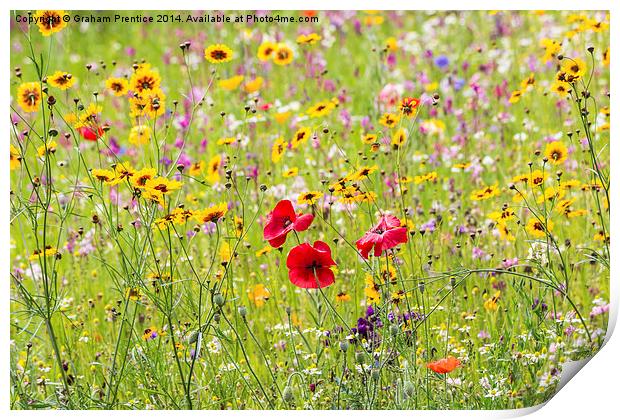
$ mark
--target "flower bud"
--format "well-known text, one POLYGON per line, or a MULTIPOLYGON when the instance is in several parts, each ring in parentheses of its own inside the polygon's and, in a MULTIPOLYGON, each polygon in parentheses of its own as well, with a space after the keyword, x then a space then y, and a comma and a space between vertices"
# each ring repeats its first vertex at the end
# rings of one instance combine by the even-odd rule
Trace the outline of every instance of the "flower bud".
POLYGON ((404 392, 405 396, 409 398, 413 397, 413 396, 415 392, 415 388, 413 384, 411 382, 407 381, 406 381, 404 385, 404 392))
POLYGON ((342 352, 346 352, 348 350, 349 344, 349 343, 345 341, 341 341, 343 342, 340 342, 340 348, 342 352))
POLYGON ((292 390, 290 386, 286 386, 283 391, 283 395, 282 396, 284 401, 287 402, 287 403, 292 401, 294 396, 292 390))
POLYGON ((357 352, 355 355, 355 359, 358 364, 359 364, 363 363, 365 358, 363 353, 361 352, 357 352))
POLYGON ((222 307, 225 304, 225 300, 224 296, 219 293, 218 293, 213 296, 213 301, 218 307, 222 307))
POLYGON ((240 306, 238 309, 239 315, 244 318, 247 316, 247 308, 244 306, 240 306))

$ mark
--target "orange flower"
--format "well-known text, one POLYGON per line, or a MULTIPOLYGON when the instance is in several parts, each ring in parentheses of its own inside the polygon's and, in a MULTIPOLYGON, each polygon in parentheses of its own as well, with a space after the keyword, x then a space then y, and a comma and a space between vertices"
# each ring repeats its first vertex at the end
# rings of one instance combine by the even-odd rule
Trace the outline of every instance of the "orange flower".
POLYGON ((460 366, 461 362, 456 358, 450 355, 449 357, 432 362, 428 363, 427 367, 437 373, 444 374, 448 373, 452 371, 459 366, 460 366))

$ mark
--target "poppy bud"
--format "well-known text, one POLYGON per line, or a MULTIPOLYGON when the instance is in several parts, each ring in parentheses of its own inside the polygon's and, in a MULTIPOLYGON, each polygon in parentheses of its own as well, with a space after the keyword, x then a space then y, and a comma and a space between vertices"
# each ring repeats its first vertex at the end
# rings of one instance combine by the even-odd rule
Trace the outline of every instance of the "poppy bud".
POLYGON ((243 318, 245 318, 247 315, 247 308, 244 306, 240 306, 238 309, 239 315, 243 318))
POLYGON ((191 344, 195 343, 197 341, 199 333, 198 331, 194 331, 189 337, 188 339, 188 343, 191 344))
POLYGON ((398 335, 399 331, 399 327, 396 325, 391 325, 390 328, 390 334, 395 337, 398 335))
POLYGON ((355 355, 355 359, 358 364, 359 364, 363 363, 365 358, 363 353, 361 352, 357 352, 355 355))
POLYGON ((218 293, 213 296, 213 301, 217 306, 221 307, 224 306, 225 302, 225 300, 224 296, 219 293, 218 293))
POLYGON ((348 350, 349 344, 345 341, 341 342, 340 343, 340 348, 342 352, 346 352, 348 350))
POLYGON ((287 402, 287 403, 292 401, 294 397, 293 394, 292 390, 290 386, 286 386, 283 391, 283 392, 282 396, 284 401, 287 402))
POLYGON ((422 282, 420 282, 418 286, 419 286, 419 289, 421 293, 424 293, 425 288, 425 284, 422 282))
POLYGON ((411 382, 407 381, 404 385, 404 392, 407 397, 410 398, 414 395, 415 391, 415 387, 414 386, 411 382))

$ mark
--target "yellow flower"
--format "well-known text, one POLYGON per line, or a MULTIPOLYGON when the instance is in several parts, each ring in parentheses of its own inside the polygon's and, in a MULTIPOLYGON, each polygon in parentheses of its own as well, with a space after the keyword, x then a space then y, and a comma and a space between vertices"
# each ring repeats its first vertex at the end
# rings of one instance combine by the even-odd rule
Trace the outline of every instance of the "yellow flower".
POLYGON ((531 173, 528 177, 528 181, 531 186, 541 186, 548 177, 548 173, 544 173, 540 170, 535 170, 531 172, 531 173))
POLYGON ((51 141, 42 146, 40 146, 37 150, 37 152, 40 157, 44 157, 49 154, 52 154, 56 152, 57 144, 55 141, 51 141))
POLYGON ((375 282, 374 282, 373 278, 370 274, 366 274, 365 281, 366 285, 364 291, 366 299, 366 303, 369 305, 375 303, 379 303, 381 299, 380 296, 379 289, 375 282))
POLYGON ((569 77, 567 81, 571 81, 576 80, 584 76, 587 68, 585 62, 578 58, 564 58, 562 67, 562 71, 569 77))
POLYGON ((506 240, 510 241, 514 241, 515 239, 514 235, 512 235, 512 234, 508 228, 506 223, 502 221, 502 222, 497 223, 497 228, 500 234, 500 238, 506 240))
POLYGON ((106 88, 110 90, 115 96, 120 97, 126 95, 129 89, 129 82, 124 78, 110 77, 105 81, 106 88))
POLYGON ((260 61, 268 61, 272 56, 276 48, 276 44, 266 41, 268 42, 263 42, 259 47, 258 49, 257 56, 260 61))
POLYGON ((148 144, 150 140, 151 133, 151 129, 146 125, 139 125, 134 127, 130 130, 129 139, 129 143, 136 145, 141 145, 148 144))
POLYGON ((133 116, 147 116, 151 118, 155 118, 164 114, 165 110, 165 102, 166 96, 160 88, 152 90, 144 90, 138 97, 134 99, 134 107, 132 111, 137 111, 137 114, 132 112, 133 116))
POLYGON ((610 238, 610 236, 603 231, 599 231, 594 235, 593 240, 603 242, 609 242, 610 238))
POLYGON ((310 137, 311 132, 310 128, 306 127, 301 127, 295 133, 291 142, 291 145, 294 150, 296 148, 307 141, 310 137))
POLYGON ((551 220, 547 220, 546 229, 545 228, 545 224, 537 218, 532 218, 527 221, 526 227, 526 231, 531 235, 536 238, 541 238, 546 236, 547 232, 552 232, 554 224, 551 220))
POLYGON ((217 144, 220 145, 229 145, 234 143, 238 140, 234 137, 228 137, 226 138, 222 138, 218 139, 217 144))
POLYGON ((10 147, 10 170, 14 170, 20 166, 21 164, 21 158, 19 150, 11 144, 10 147))
POLYGON ((151 179, 148 179, 145 184, 144 187, 146 190, 157 191, 162 194, 169 194, 176 190, 180 189, 183 183, 175 180, 170 180, 162 176, 151 179))
POLYGON ((252 80, 245 83, 244 85, 244 89, 246 93, 252 93, 257 91, 262 87, 264 80, 263 78, 259 76, 252 80))
POLYGON ((219 251, 220 261, 224 264, 228 263, 231 259, 232 255, 231 248, 228 242, 224 241, 226 242, 222 242, 221 246, 219 251))
POLYGON ((524 91, 529 87, 534 85, 535 83, 535 78, 534 73, 531 73, 527 78, 521 81, 520 85, 522 90, 524 91))
POLYGON ((43 36, 49 36, 60 31, 67 26, 67 22, 64 20, 67 15, 63 10, 37 10, 33 17, 37 20, 37 25, 39 28, 39 30, 43 36))
POLYGON ((282 112, 276 113, 274 114, 274 118, 279 124, 283 124, 287 121, 291 114, 290 110, 286 112, 282 112))
POLYGON ((116 164, 114 168, 117 178, 121 179, 121 180, 125 179, 129 179, 133 176, 136 171, 135 170, 131 165, 130 163, 126 162, 122 163, 120 163, 116 164))
POLYGON ((382 125, 388 128, 393 128, 398 122, 400 118, 400 116, 394 114, 388 113, 384 113, 381 117, 379 121, 381 125, 382 125))
POLYGON ((564 98, 569 95, 571 88, 570 84, 562 81, 557 80, 551 85, 550 90, 555 93, 562 98, 564 98))
POLYGON ((342 303, 343 302, 347 302, 351 300, 351 296, 347 293, 345 292, 341 292, 337 294, 336 298, 336 302, 342 303))
POLYGON ((29 258, 30 261, 38 260, 41 256, 47 257, 54 256, 57 254, 57 249, 49 245, 48 244, 43 252, 39 249, 34 250, 30 257, 29 258))
POLYGON ((135 188, 142 189, 146 187, 147 181, 155 178, 156 174, 156 169, 152 168, 145 168, 140 170, 139 170, 132 174, 129 178, 131 185, 135 188))
POLYGON ((216 64, 228 62, 232 60, 233 56, 233 51, 227 46, 223 44, 214 44, 209 46, 205 50, 205 57, 210 63, 216 64))
POLYGON ((283 66, 290 64, 293 60, 294 56, 293 52, 287 45, 283 44, 278 44, 275 49, 273 59, 274 63, 278 65, 283 66))
POLYGON ((331 113, 331 111, 335 108, 335 104, 330 101, 321 101, 311 106, 306 112, 311 118, 316 118, 325 116, 331 113))
POLYGON ((47 78, 47 82, 52 86, 60 89, 65 90, 71 87, 75 81, 75 79, 70 73, 60 71, 56 71, 56 72, 47 78))
POLYGON ((561 49, 561 43, 550 39, 544 38, 546 39, 541 40, 541 46, 545 49, 545 53, 542 60, 545 62, 551 61, 554 58, 560 53, 561 49))
POLYGON ((116 185, 122 181, 116 177, 116 173, 113 171, 105 169, 91 169, 91 173, 93 177, 107 185, 116 185))
POLYGON ((324 194, 318 191, 310 191, 302 193, 298 196, 298 200, 297 200, 299 204, 303 204, 314 205, 323 195, 324 194))
POLYGON ((305 34, 299 35, 296 40, 297 44, 313 45, 317 42, 323 38, 319 35, 315 33, 311 33, 306 35, 305 34))
POLYGON ((150 69, 150 65, 147 64, 134 71, 129 83, 131 90, 135 93, 141 94, 144 91, 154 91, 159 89, 161 84, 161 78, 158 72, 150 69))
POLYGON ((509 102, 513 104, 519 102, 519 101, 522 96, 524 92, 521 90, 516 90, 514 91, 513 91, 510 98, 509 97, 509 102))
POLYGON ((271 295, 269 291, 264 284, 260 283, 254 286, 253 288, 248 291, 248 298, 258 307, 262 307, 265 303, 270 297, 271 295))
POLYGON ((391 142, 395 149, 396 148, 403 146, 406 141, 408 136, 407 132, 404 128, 400 128, 393 134, 391 142))
POLYGON ((395 37, 389 37, 386 41, 385 46, 387 50, 391 51, 395 51, 398 49, 398 45, 397 40, 395 37))
POLYGON ((485 200, 499 195, 499 190, 496 185, 488 186, 483 188, 479 190, 473 191, 470 196, 470 200, 476 201, 485 200))
POLYGON ((376 142, 377 140, 377 135, 375 134, 368 133, 363 135, 362 136, 362 142, 366 144, 372 144, 376 142))
POLYGON ((200 223, 204 224, 210 222, 215 223, 224 217, 228 211, 228 207, 226 203, 221 203, 202 210, 194 212, 192 217, 200 223))
POLYGON ((184 225, 194 214, 193 210, 188 210, 181 208, 177 207, 169 214, 155 220, 154 225, 161 230, 168 228, 172 224, 180 225, 184 225))
POLYGON ((95 103, 90 103, 88 107, 84 111, 79 114, 77 121, 74 126, 78 128, 86 126, 87 127, 97 127, 99 120, 99 115, 102 111, 102 106, 95 103))
POLYGON ((297 176, 298 172, 298 168, 296 167, 294 167, 287 170, 283 173, 283 176, 286 178, 297 176))
POLYGON ((374 165, 372 166, 366 166, 362 167, 355 172, 351 174, 352 175, 346 177, 346 179, 352 181, 361 180, 368 177, 371 174, 377 171, 378 169, 378 165, 374 165))
POLYGON ((498 212, 493 212, 489 214, 489 218, 498 223, 505 223, 506 221, 513 220, 516 218, 514 211, 514 210, 509 207, 502 209, 502 211, 498 212))
POLYGON ((485 301, 483 305, 485 310, 490 311, 497 311, 498 307, 498 302, 500 298, 501 292, 497 291, 494 295, 485 301))
POLYGON ((220 178, 219 172, 219 168, 221 164, 221 155, 217 155, 210 159, 207 168, 207 180, 212 184, 219 182, 220 178))
POLYGON ((553 201, 561 199, 564 197, 565 193, 564 189, 551 186, 552 187, 547 187, 544 191, 542 195, 537 198, 537 204, 541 204, 545 201, 553 201))
POLYGON ((40 84, 37 82, 27 82, 22 84, 18 87, 17 96, 17 100, 20 107, 26 112, 36 112, 41 104, 42 98, 42 94, 40 84))
POLYGON ((195 177, 201 174, 204 170, 205 165, 204 161, 200 160, 202 161, 194 162, 192 163, 189 169, 189 175, 195 177))
POLYGON ((610 63, 610 49, 609 47, 603 52, 602 59, 602 63, 607 67, 609 67, 610 63))
POLYGON ((561 141, 555 141, 548 144, 545 149, 544 155, 548 160, 551 164, 557 165, 563 163, 567 159, 568 155, 568 151, 566 146, 561 141))
POLYGON ((235 90, 241 83, 243 81, 244 77, 243 75, 237 75, 227 79, 223 79, 219 81, 219 86, 225 90, 232 91, 230 90, 235 90))
POLYGON ((282 137, 278 137, 275 141, 272 147, 271 154, 271 158, 274 163, 276 163, 280 161, 288 145, 288 144, 282 137))
POLYGON ((255 252, 256 257, 259 257, 268 253, 271 252, 272 248, 272 247, 267 245, 267 246, 264 247, 255 252))
POLYGON ((422 175, 418 175, 413 178, 413 182, 417 185, 418 185, 424 182, 432 182, 436 180, 437 180, 438 176, 436 172, 435 171, 422 175))

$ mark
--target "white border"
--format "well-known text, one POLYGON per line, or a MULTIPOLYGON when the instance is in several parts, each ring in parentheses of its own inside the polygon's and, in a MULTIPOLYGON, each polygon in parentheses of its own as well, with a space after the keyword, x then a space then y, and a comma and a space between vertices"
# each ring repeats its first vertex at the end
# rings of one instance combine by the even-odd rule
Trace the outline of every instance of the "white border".
MULTIPOLYGON (((598 418, 605 419, 616 417, 620 402, 618 395, 620 368, 617 356, 620 352, 620 339, 612 334, 617 318, 619 299, 619 275, 618 264, 613 263, 611 273, 611 299, 612 307, 607 337, 609 341, 578 375, 544 406, 521 410, 436 412, 423 411, 357 412, 321 412, 319 416, 340 417, 350 419, 350 416, 369 418, 386 415, 402 418, 499 418, 514 417, 532 412, 527 418, 547 420, 551 416, 562 419, 598 418)), ((322 0, 312 2, 296 0, 240 1, 235 0, 223 2, 199 2, 195 0, 177 0, 165 3, 142 0, 107 0, 104 4, 92 0, 42 1, 22 1, 10 4, 5 0, 0 6, 4 19, 8 19, 10 7, 23 10, 48 9, 83 10, 88 9, 99 10, 103 7, 113 10, 166 10, 222 9, 237 10, 274 9, 284 10, 369 9, 398 10, 409 8, 424 10, 428 9, 429 2, 408 2, 392 0, 370 1, 366 0, 334 2, 322 0)), ((434 0, 431 10, 442 10, 512 9, 611 10, 611 39, 620 39, 616 16, 620 2, 597 0, 582 1, 570 0, 554 0, 542 2, 538 0, 523 0, 500 3, 496 0, 474 0, 466 2, 451 0, 434 0)), ((110 414, 103 411, 75 412, 43 411, 8 411, 10 382, 9 373, 9 291, 8 270, 10 258, 9 249, 5 244, 0 250, 0 265, 4 270, 5 280, 2 287, 3 316, 0 325, 0 336, 4 337, 1 362, 2 370, 2 385, 0 395, 0 410, 7 411, 9 415, 26 419, 34 418, 87 416, 91 418, 104 418, 110 414)), ((132 416, 158 418, 171 415, 197 418, 212 414, 222 418, 239 418, 251 415, 273 418, 285 418, 292 414, 286 411, 264 412, 196 412, 170 413, 163 411, 150 412, 132 412, 132 416)), ((0 86, 0 94, 5 110, 9 110, 10 95, 9 88, 10 67, 9 60, 10 49, 9 26, 5 20, 1 27, 2 49, 0 72, 3 82, 0 86)), ((0 208, 0 235, 4 244, 9 243, 9 167, 5 163, 2 167, 4 172, 0 179, 0 195, 4 204, 0 208)), ((618 255, 616 238, 620 238, 618 223, 618 197, 614 186, 611 190, 611 257, 618 255)), ((618 56, 614 44, 611 67, 613 79, 611 101, 612 114, 619 113, 617 83, 618 56)), ((615 121, 611 126, 611 154, 613 163, 617 163, 619 150, 616 135, 618 131, 615 121)), ((9 118, 2 118, 1 150, 8 150, 9 118)), ((294 415, 302 419, 315 417, 318 413, 297 411, 294 415)), ((615 181, 615 170, 611 167, 612 177, 615 181)), ((118 412, 122 417, 125 412, 118 412)))

